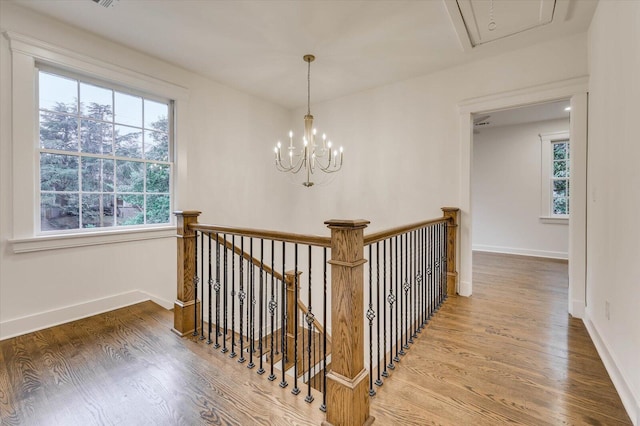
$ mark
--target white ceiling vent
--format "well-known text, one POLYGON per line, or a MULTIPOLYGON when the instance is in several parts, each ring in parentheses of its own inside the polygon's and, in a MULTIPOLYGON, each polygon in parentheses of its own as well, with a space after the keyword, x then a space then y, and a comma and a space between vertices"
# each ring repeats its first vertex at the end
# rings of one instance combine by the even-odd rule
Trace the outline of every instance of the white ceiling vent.
POLYGON ((91 0, 95 3, 106 8, 111 7, 113 7, 118 0, 91 0))
POLYGON ((465 50, 471 49, 498 40, 518 35, 552 23, 561 22, 566 18, 569 0, 444 0, 446 6, 460 40, 465 50))

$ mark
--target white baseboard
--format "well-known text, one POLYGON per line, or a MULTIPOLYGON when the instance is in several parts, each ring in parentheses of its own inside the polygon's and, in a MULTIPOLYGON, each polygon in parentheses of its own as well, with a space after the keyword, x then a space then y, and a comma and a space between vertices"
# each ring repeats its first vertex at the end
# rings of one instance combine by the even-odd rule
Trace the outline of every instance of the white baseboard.
POLYGON ((459 283, 458 294, 461 296, 468 297, 472 295, 472 286, 471 282, 465 281, 460 281, 459 283))
POLYGON ((568 252, 549 251, 541 250, 517 248, 498 246, 491 246, 474 244, 472 248, 473 251, 489 252, 496 253, 511 254, 538 257, 558 259, 568 259, 568 252))
POLYGON ((584 300, 572 300, 571 303, 569 312, 572 317, 582 319, 585 317, 585 305, 584 300))
POLYGON ((10 320, 0 322, 0 340, 3 340, 39 330, 66 323, 91 316, 146 301, 150 300, 167 309, 173 308, 173 303, 143 291, 137 290, 128 292, 114 295, 81 303, 60 308, 10 320))
POLYGON ((601 337, 595 325, 585 312, 583 321, 599 355, 602 360, 611 379, 634 426, 640 426, 640 398, 634 394, 633 390, 626 381, 624 376, 618 368, 616 360, 609 351, 604 341, 601 337))

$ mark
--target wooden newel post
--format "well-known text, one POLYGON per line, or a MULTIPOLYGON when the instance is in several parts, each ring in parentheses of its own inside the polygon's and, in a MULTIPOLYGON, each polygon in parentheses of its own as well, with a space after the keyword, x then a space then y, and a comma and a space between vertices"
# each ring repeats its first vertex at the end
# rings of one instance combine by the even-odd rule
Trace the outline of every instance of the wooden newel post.
POLYGON ((331 296, 332 354, 331 369, 327 374, 327 404, 326 420, 322 425, 347 426, 355 426, 370 425, 375 419, 369 415, 368 373, 364 366, 364 283, 363 266, 366 261, 363 257, 363 231, 370 222, 365 220, 330 220, 325 223, 331 231, 331 277, 332 283, 331 296))
POLYGON ((199 316, 200 309, 199 304, 194 293, 194 267, 196 243, 196 237, 195 232, 189 228, 189 224, 197 223, 198 216, 202 213, 199 211, 174 211, 177 218, 177 296, 174 306, 174 326, 172 330, 179 335, 183 336, 194 331, 199 318, 194 322, 194 303, 199 316))
POLYGON ((457 292, 458 275, 456 263, 457 243, 457 232, 458 226, 459 208, 449 207, 442 207, 443 215, 447 221, 447 296, 455 296, 457 292))
MULTIPOLYGON (((285 281, 287 289, 287 305, 286 334, 287 339, 286 358, 286 366, 293 365, 295 356, 295 323, 298 319, 298 301, 295 296, 296 296, 295 288, 296 282, 296 276, 295 271, 287 271, 285 274, 285 281)), ((297 278, 298 291, 300 288, 300 276, 303 272, 298 272, 298 280, 297 278)))

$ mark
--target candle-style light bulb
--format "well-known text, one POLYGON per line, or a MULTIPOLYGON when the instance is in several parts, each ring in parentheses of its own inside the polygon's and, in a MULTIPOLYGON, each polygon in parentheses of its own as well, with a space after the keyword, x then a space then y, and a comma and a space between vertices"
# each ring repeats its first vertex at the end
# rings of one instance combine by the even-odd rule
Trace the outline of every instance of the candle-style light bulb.
POLYGON ((289 147, 292 148, 293 148, 293 133, 290 129, 289 135, 290 143, 289 147))
POLYGON ((341 145, 340 150, 340 166, 342 165, 343 161, 343 148, 341 145))

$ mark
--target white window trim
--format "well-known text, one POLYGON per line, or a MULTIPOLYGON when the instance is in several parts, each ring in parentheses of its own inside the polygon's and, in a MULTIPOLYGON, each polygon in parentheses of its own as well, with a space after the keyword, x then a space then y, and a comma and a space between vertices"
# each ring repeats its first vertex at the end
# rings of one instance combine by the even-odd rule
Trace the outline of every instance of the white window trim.
POLYGON ((35 142, 38 133, 36 80, 37 72, 36 64, 41 63, 116 84, 130 87, 174 100, 174 132, 173 205, 178 207, 178 194, 186 192, 186 182, 178 179, 178 168, 186 170, 186 145, 179 142, 179 129, 186 129, 183 116, 177 113, 178 109, 188 110, 188 90, 184 87, 84 55, 38 40, 12 32, 5 32, 12 56, 12 169, 13 235, 9 240, 15 253, 92 245, 167 237, 175 235, 175 222, 172 217, 171 226, 96 231, 61 235, 36 235, 39 210, 35 208, 38 194, 36 187, 38 171, 34 160, 36 148, 35 142))
POLYGON ((551 202, 551 176, 552 152, 551 147, 554 142, 569 140, 569 147, 571 147, 570 140, 570 135, 569 131, 561 131, 559 132, 554 132, 539 134, 541 142, 541 177, 540 184, 541 192, 540 219, 542 223, 555 224, 567 224, 571 215, 557 215, 552 213, 551 202))

